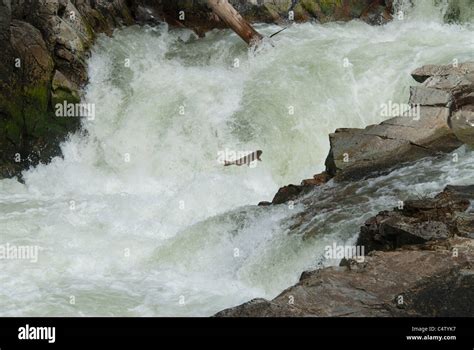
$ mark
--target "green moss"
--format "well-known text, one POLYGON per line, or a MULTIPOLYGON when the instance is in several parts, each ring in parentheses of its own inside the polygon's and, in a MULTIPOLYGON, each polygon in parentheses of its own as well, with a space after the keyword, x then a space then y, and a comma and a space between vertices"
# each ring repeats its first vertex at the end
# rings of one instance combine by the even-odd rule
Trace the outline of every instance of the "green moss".
POLYGON ((321 9, 315 0, 301 0, 299 3, 308 13, 315 17, 318 17, 318 15, 321 11, 321 9))
POLYGON ((59 88, 55 90, 52 94, 52 98, 51 103, 53 110, 56 105, 56 104, 60 103, 62 104, 65 100, 69 103, 78 103, 80 102, 80 98, 76 92, 72 92, 68 90, 59 88))
POLYGON ((310 17, 310 16, 303 6, 299 3, 293 8, 295 20, 298 21, 305 21, 309 19, 310 17))
POLYGON ((30 105, 34 108, 42 112, 47 111, 49 103, 49 83, 47 84, 28 87, 24 90, 24 98, 27 105, 30 105))
POLYGON ((336 7, 342 7, 343 5, 342 0, 319 0, 319 5, 324 15, 329 16, 333 15, 336 7))

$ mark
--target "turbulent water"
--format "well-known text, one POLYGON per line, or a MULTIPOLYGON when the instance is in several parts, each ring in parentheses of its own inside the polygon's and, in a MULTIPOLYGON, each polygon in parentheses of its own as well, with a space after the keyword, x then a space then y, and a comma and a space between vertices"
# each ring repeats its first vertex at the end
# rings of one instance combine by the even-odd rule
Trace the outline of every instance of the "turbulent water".
MULTIPOLYGON (((318 233, 308 240, 290 230, 291 218, 302 206, 255 207, 260 200, 270 200, 281 184, 296 183, 322 170, 329 147, 328 134, 338 127, 361 127, 381 121, 380 105, 389 101, 407 102, 410 71, 423 64, 473 60, 473 24, 452 25, 444 23, 445 2, 417 1, 416 8, 406 12, 403 20, 396 20, 382 27, 372 27, 361 22, 293 25, 256 51, 249 51, 237 36, 229 31, 213 31, 201 40, 188 30, 168 32, 167 27, 149 28, 130 27, 116 32, 112 38, 102 37, 97 42, 89 62, 90 82, 86 89, 85 103, 95 103, 95 120, 84 120, 84 133, 75 134, 62 145, 64 157, 24 172, 25 185, 12 179, 0 181, 0 244, 40 246, 38 263, 22 260, 0 260, 0 316, 77 315, 175 316, 188 315, 205 316, 256 297, 271 298, 296 281, 303 270, 330 263, 320 258, 325 244, 352 242, 364 220, 378 211, 395 206, 398 200, 433 194, 447 185, 471 182, 474 169, 474 152, 463 148, 457 151, 459 160, 455 163, 451 154, 440 160, 425 160, 377 179, 319 189, 322 208, 309 225, 318 233), (217 162, 220 151, 251 151, 263 149, 262 161, 255 167, 224 167, 217 162)), ((276 26, 261 25, 257 28, 267 35, 279 30, 276 26)))

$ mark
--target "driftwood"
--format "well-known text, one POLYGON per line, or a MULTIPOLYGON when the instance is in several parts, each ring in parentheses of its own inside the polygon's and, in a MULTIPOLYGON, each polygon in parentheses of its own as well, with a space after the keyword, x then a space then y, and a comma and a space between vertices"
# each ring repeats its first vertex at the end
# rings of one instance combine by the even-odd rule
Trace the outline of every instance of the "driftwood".
POLYGON ((227 0, 207 0, 208 5, 219 18, 224 22, 249 45, 253 45, 258 44, 262 40, 263 36, 254 29, 239 13, 227 0))

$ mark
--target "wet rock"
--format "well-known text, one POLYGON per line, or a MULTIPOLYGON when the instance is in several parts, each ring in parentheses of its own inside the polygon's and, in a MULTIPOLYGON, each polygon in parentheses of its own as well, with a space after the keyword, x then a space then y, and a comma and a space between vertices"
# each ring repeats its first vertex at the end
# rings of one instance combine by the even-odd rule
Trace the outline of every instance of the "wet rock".
POLYGON ((308 179, 302 180, 301 185, 302 186, 319 186, 324 184, 330 180, 332 178, 325 172, 323 172, 319 174, 315 174, 312 179, 308 179))
POLYGON ((460 109, 454 113, 450 119, 450 125, 454 133, 458 139, 467 144, 474 146, 474 110, 464 109, 460 109))
POLYGON ((367 23, 374 25, 381 25, 389 22, 393 18, 391 13, 392 9, 392 5, 390 1, 372 1, 372 3, 368 5, 366 9, 361 13, 360 18, 367 23))
MULTIPOLYGON (((419 108, 419 116, 404 116, 392 118, 377 125, 372 125, 362 129, 337 129, 335 133, 330 134, 330 152, 326 160, 326 173, 336 177, 336 180, 357 179, 369 176, 374 176, 388 171, 405 163, 429 156, 434 156, 440 153, 453 151, 463 144, 455 136, 448 125, 449 109, 444 107, 424 107, 419 108)), ((418 114, 418 111, 411 111, 407 114, 418 114)))
POLYGON ((452 101, 453 97, 449 91, 428 87, 420 86, 415 87, 410 87, 410 93, 409 104, 416 105, 418 104, 424 106, 439 106, 448 107, 452 101))
POLYGON ((464 187, 449 187, 435 197, 420 200, 406 201, 401 209, 396 209, 392 211, 384 211, 366 221, 365 225, 361 227, 360 233, 357 244, 365 247, 365 253, 374 250, 391 250, 411 244, 421 244, 431 240, 443 240, 457 235, 464 236, 469 236, 470 217, 460 220, 457 214, 463 214, 470 207, 470 200, 474 200, 474 194, 470 185, 464 187))
POLYGON ((300 195, 303 190, 303 186, 294 185, 290 185, 282 187, 278 191, 275 195, 272 201, 272 204, 281 204, 291 200, 295 199, 300 195))
POLYGON ((465 63, 454 64, 444 65, 426 65, 416 69, 411 73, 412 77, 418 82, 422 83, 423 82, 430 77, 435 76, 461 75, 466 75, 466 74, 474 72, 474 62, 467 62, 465 63))
POLYGON ((256 299, 242 305, 224 310, 215 315, 219 317, 264 317, 317 316, 327 317, 348 316, 359 317, 376 316, 380 317, 393 316, 430 316, 467 315, 472 314, 474 307, 472 302, 474 283, 471 266, 474 259, 474 240, 465 238, 450 238, 446 247, 434 246, 424 246, 419 249, 404 250, 387 252, 376 252, 366 257, 364 263, 354 263, 357 268, 339 267, 331 267, 304 274, 297 284, 285 290, 273 300, 256 299), (456 254, 452 253, 456 247, 456 254))
POLYGON ((59 144, 67 137, 68 133, 78 130, 80 123, 79 118, 57 118, 54 114, 54 103, 63 101, 76 102, 80 100, 80 88, 87 82, 87 71, 86 60, 97 33, 104 32, 111 33, 116 26, 123 24, 132 24, 133 20, 126 0, 60 0, 20 1, 0 0, 0 44, 2 48, 0 55, 0 141, 0 178, 18 175, 22 170, 42 162, 46 163, 60 154, 59 144))
POLYGON ((403 316, 415 316, 422 315, 428 317, 471 317, 474 313, 474 304, 472 301, 474 297, 474 272, 469 268, 454 269, 440 276, 434 276, 423 283, 411 289, 403 294, 403 311, 398 315, 403 316))
POLYGON ((62 73, 58 70, 56 70, 53 77, 51 89, 52 89, 51 96, 51 100, 53 108, 57 104, 63 104, 65 100, 68 103, 80 103, 80 95, 79 88, 76 84, 72 82, 62 73))
POLYGON ((314 175, 312 179, 306 179, 302 181, 300 185, 295 185, 291 184, 280 188, 272 200, 271 204, 280 204, 288 202, 288 201, 297 199, 300 196, 309 192, 316 186, 320 186, 324 184, 330 180, 331 176, 325 172, 314 175))

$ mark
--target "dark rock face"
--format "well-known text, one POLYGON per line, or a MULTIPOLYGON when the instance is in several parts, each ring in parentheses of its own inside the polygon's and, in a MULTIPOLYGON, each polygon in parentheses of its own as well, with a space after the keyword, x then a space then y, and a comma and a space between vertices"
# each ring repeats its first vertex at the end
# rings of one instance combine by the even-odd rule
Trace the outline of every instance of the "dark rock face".
POLYGON ((431 65, 422 67, 414 71, 411 75, 418 81, 423 82, 422 86, 411 87, 409 104, 411 109, 400 114, 377 125, 371 125, 363 129, 337 129, 330 137, 331 148, 326 161, 326 172, 338 180, 349 180, 378 175, 409 162, 425 157, 453 151, 463 143, 474 143, 474 129, 473 116, 474 106, 472 102, 474 95, 474 62, 469 62, 453 66, 437 66, 431 65))
POLYGON ((280 188, 272 200, 271 204, 281 204, 296 199, 302 195, 309 192, 316 186, 321 186, 332 178, 324 172, 319 174, 314 175, 312 179, 306 179, 302 181, 300 185, 290 185, 280 188))
POLYGON ((97 33, 102 32, 110 33, 119 24, 132 24, 133 20, 125 0, 116 0, 110 1, 68 0, 14 1, 0 0, 0 43, 2 47, 0 70, 1 81, 0 92, 0 178, 18 175, 23 170, 38 163, 50 161, 52 157, 60 155, 59 143, 64 140, 68 133, 76 131, 80 126, 80 119, 76 117, 71 118, 55 117, 54 104, 63 102, 76 103, 80 101, 80 88, 87 81, 86 64, 87 55, 97 33))
POLYGON ((217 317, 258 317, 321 316, 325 317, 346 316, 362 317, 373 316, 472 316, 474 311, 474 273, 472 269, 474 258, 474 235, 473 213, 466 211, 474 197, 474 186, 447 186, 444 191, 432 198, 406 202, 403 209, 383 212, 372 218, 361 228, 358 245, 365 245, 365 253, 370 252, 361 262, 350 259, 342 262, 341 266, 303 272, 298 283, 284 291, 273 300, 257 299, 217 313, 217 317), (466 230, 467 234, 462 234, 460 227, 466 230), (460 222, 470 222, 466 226, 460 222))
POLYGON ((397 208, 392 211, 384 211, 369 219, 361 229, 357 244, 365 247, 365 253, 374 250, 391 250, 411 244, 421 244, 433 240, 444 240, 456 235, 470 237, 474 232, 474 226, 468 229, 469 224, 474 218, 474 213, 466 213, 463 219, 457 215, 463 213, 470 207, 470 200, 474 200, 474 191, 471 185, 458 187, 449 186, 434 198, 430 198, 405 202, 402 209, 397 208), (466 221, 469 216, 470 220, 466 221), (466 231, 470 230, 470 234, 466 231))
POLYGON ((472 301, 474 297, 474 271, 469 268, 460 268, 451 271, 440 276, 434 276, 410 290, 403 295, 405 304, 399 314, 401 316, 415 316, 422 315, 428 317, 471 317, 474 313, 474 304, 472 301))

